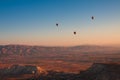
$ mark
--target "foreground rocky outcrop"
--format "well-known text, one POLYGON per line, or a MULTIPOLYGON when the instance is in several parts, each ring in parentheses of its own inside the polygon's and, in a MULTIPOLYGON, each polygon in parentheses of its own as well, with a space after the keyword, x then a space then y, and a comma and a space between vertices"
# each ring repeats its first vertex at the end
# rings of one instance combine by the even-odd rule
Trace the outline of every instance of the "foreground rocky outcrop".
POLYGON ((50 71, 46 71, 39 67, 35 66, 28 65, 24 66, 20 65, 14 65, 10 67, 2 69, 0 69, 0 78, 1 76, 0 80, 1 80, 13 80, 8 78, 6 79, 6 77, 14 76, 13 77, 20 75, 29 74, 33 74, 33 76, 26 78, 24 78, 24 77, 20 79, 21 78, 17 79, 19 78, 15 79, 14 77, 14 80, 120 80, 120 64, 114 63, 94 63, 90 68, 77 74, 73 73, 69 73, 59 72, 51 70, 50 71))
POLYGON ((84 80, 120 80, 120 64, 113 63, 111 64, 100 63, 96 63, 92 65, 88 70, 84 71, 80 74, 80 78, 84 80))
MULTIPOLYGON (((37 78, 33 80, 120 80, 120 64, 108 64, 100 63, 96 63, 94 64, 88 69, 86 71, 82 71, 82 72, 78 74, 68 73, 61 72, 49 71, 47 75, 41 75, 37 78)), ((32 79, 27 79, 30 80, 32 79)))
POLYGON ((0 79, 2 79, 13 76, 18 76, 27 74, 38 75, 43 74, 41 73, 46 73, 46 71, 40 67, 39 66, 25 65, 12 65, 12 66, 1 69, 0 70, 0 79))

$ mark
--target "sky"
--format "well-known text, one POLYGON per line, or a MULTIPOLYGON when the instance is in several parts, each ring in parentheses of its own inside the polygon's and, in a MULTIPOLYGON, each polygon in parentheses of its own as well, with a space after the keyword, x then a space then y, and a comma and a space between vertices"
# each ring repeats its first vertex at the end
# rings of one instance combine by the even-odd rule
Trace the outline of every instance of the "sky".
POLYGON ((0 0, 0 45, 12 44, 33 45, 55 46, 68 46, 89 44, 92 45, 92 44, 97 45, 112 45, 116 44, 116 45, 120 44, 120 0, 0 0), (94 16, 94 20, 91 19, 91 16, 94 16), (57 28, 56 23, 60 24, 57 28), (76 35, 73 34, 74 31, 76 31, 76 35))

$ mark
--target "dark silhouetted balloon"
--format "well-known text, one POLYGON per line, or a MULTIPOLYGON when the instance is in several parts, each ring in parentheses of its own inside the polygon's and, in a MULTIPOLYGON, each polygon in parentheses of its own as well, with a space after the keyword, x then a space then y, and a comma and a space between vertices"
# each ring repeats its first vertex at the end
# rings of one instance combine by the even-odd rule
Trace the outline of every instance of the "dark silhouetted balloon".
POLYGON ((58 26, 58 23, 56 23, 56 26, 58 26))
POLYGON ((74 32, 74 35, 76 35, 76 32, 74 32))
POLYGON ((92 16, 91 19, 94 20, 94 16, 92 16))

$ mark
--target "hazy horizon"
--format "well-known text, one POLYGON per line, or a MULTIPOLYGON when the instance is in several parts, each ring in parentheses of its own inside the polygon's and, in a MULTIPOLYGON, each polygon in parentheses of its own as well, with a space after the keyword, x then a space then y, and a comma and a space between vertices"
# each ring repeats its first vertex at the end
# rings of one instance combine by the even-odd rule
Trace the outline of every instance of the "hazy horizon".
POLYGON ((93 0, 1 0, 0 3, 0 45, 14 44, 31 45, 53 46, 66 46, 85 45, 115 45, 119 46, 120 44, 120 0, 99 0, 101 1, 93 0), (91 19, 92 16, 94 16, 94 20, 91 19), (57 28, 56 23, 59 23, 58 27, 57 28), (76 35, 73 34, 74 31, 76 31, 76 35))
POLYGON ((120 45, 118 44, 109 45, 111 44, 107 45, 103 45, 97 44, 85 44, 71 45, 40 45, 26 44, 0 44, 0 46, 12 46, 10 45, 17 46, 33 46, 46 47, 70 47, 83 46, 94 46, 107 47, 120 47, 120 45))

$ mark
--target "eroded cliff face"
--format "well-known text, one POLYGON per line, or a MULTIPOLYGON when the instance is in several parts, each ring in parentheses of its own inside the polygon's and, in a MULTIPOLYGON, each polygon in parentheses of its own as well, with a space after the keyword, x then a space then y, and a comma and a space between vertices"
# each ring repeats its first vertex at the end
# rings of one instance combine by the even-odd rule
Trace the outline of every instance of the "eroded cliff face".
POLYGON ((1 79, 2 79, 13 76, 13 77, 16 76, 14 77, 28 74, 35 76, 37 76, 44 73, 45 75, 46 71, 45 70, 38 66, 28 65, 12 65, 12 66, 1 69, 0 68, 0 73, 1 79))

